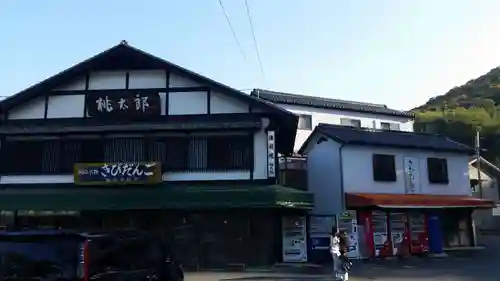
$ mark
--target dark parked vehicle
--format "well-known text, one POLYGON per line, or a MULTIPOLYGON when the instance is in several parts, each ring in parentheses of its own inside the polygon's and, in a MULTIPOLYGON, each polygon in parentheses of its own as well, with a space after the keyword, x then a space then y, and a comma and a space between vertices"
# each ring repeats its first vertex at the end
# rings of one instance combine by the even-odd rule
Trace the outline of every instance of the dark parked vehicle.
POLYGON ((156 237, 148 233, 134 230, 103 232, 71 232, 59 230, 36 230, 38 231, 0 232, 0 281, 131 281, 183 281, 184 277, 182 267, 174 260, 170 249, 156 237))

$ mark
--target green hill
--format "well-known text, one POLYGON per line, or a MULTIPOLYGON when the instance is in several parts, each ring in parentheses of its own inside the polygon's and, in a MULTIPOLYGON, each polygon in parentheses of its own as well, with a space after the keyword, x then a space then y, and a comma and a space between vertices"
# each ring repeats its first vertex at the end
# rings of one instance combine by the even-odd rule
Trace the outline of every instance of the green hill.
POLYGON ((453 139, 472 146, 474 145, 475 133, 477 127, 481 127, 481 145, 484 150, 481 154, 494 161, 500 158, 500 67, 491 70, 477 79, 470 80, 466 84, 454 88, 443 95, 431 98, 428 102, 412 110, 416 113, 415 127, 415 131, 424 131, 443 134, 448 136, 453 139))

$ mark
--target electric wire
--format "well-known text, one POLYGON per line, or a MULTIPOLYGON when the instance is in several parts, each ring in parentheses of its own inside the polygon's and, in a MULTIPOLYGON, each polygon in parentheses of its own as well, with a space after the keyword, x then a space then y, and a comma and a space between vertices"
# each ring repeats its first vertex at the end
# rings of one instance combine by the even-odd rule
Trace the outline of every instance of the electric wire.
POLYGON ((263 65, 261 58, 259 49, 256 37, 253 23, 249 6, 247 0, 244 0, 246 8, 246 10, 250 26, 253 39, 254 46, 256 53, 260 70, 264 84, 266 80, 266 78, 263 65))
POLYGON ((220 6, 226 19, 228 25, 236 42, 239 49, 244 59, 245 60, 246 60, 246 56, 241 44, 237 36, 234 28, 231 22, 224 6, 222 0, 218 0, 220 6))

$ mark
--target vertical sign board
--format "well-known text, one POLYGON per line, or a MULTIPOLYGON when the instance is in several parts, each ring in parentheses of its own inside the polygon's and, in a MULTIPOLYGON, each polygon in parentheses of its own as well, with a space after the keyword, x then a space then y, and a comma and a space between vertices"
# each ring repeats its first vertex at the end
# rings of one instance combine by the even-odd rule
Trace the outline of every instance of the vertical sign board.
POLYGON ((267 134, 267 152, 268 158, 267 163, 268 161, 268 167, 267 171, 268 175, 269 178, 276 177, 276 164, 275 143, 275 131, 268 131, 267 134))
POLYGON ((420 185, 419 164, 418 159, 411 157, 404 157, 403 159, 404 163, 405 181, 405 189, 407 194, 415 194, 420 193, 420 185))

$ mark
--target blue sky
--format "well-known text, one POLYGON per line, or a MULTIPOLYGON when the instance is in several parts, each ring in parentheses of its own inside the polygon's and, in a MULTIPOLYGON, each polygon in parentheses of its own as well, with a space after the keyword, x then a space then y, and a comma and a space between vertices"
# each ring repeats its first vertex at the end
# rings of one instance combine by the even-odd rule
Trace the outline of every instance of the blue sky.
POLYGON ((231 33, 217 0, 89 0, 83 1, 49 0, 43 1, 5 0, 0 2, 0 95, 5 96, 13 94, 108 48, 125 39, 132 45, 238 89, 262 88, 303 94, 386 104, 396 109, 409 109, 426 101, 431 97, 445 92, 500 65, 500 0, 456 0, 452 1, 418 0, 358 0, 354 1, 322 0, 248 0, 265 73, 265 79, 261 76, 243 0, 222 0, 244 51, 243 56, 231 33))

